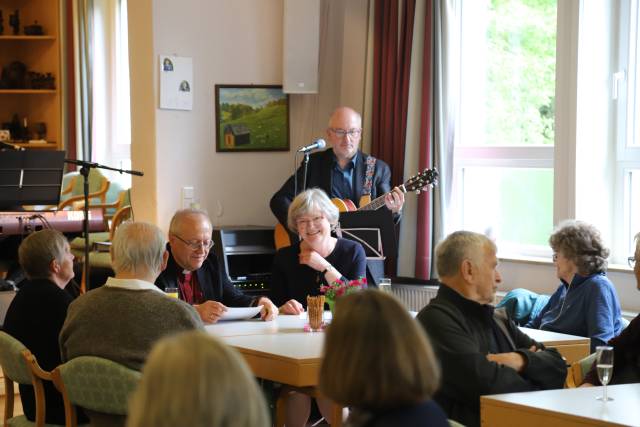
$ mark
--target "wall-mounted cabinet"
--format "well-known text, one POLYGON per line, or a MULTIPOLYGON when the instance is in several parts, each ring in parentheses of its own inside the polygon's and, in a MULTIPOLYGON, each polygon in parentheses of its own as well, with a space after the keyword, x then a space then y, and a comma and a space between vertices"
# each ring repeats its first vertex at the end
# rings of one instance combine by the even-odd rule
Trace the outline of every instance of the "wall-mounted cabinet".
POLYGON ((0 38, 0 67, 2 71, 0 78, 0 129, 11 129, 11 143, 31 148, 62 149, 61 84, 61 57, 60 0, 0 0, 0 11, 2 15, 0 38), (16 10, 19 18, 17 35, 14 31, 16 10))

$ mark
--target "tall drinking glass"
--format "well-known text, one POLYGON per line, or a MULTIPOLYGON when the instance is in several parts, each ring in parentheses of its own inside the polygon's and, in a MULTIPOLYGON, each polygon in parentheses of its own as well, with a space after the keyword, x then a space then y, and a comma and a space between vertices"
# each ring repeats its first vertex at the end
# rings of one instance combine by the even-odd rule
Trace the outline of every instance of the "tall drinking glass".
POLYGON ((596 349, 597 362, 596 362, 598 377, 603 386, 603 395, 597 397, 598 400, 602 400, 604 402, 613 400, 613 398, 607 397, 607 385, 610 381, 613 369, 614 357, 613 347, 609 346, 598 346, 596 349))

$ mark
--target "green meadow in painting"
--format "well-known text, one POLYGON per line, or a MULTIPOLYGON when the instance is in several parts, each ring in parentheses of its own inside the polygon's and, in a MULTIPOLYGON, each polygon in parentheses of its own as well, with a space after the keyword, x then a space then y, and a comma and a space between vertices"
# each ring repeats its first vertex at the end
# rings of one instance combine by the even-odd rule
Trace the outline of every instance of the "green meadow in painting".
POLYGON ((287 151, 289 147, 288 114, 288 96, 282 92, 282 86, 251 86, 229 85, 216 85, 216 122, 217 138, 216 151, 287 151))

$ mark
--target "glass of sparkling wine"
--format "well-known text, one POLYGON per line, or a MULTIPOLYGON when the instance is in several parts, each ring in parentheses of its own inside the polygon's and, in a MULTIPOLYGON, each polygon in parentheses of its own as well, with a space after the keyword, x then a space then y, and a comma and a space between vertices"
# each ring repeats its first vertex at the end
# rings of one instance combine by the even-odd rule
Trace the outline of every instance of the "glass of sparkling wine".
POLYGON ((607 396, 607 385, 610 381, 613 369, 614 357, 613 347, 609 346, 598 346, 596 349, 597 362, 596 362, 598 377, 603 386, 603 395, 597 397, 598 400, 602 400, 604 402, 613 400, 613 398, 607 396))

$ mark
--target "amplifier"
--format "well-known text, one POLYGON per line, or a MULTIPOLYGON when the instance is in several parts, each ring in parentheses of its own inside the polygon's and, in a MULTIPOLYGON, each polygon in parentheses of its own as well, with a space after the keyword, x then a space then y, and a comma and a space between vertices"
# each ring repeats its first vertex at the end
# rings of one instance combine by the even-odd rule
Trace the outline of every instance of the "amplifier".
POLYGON ((231 226, 227 227, 214 228, 212 238, 214 245, 213 249, 221 262, 223 270, 232 284, 237 288, 248 294, 268 294, 270 289, 272 264, 275 251, 272 227, 248 226, 231 226))

